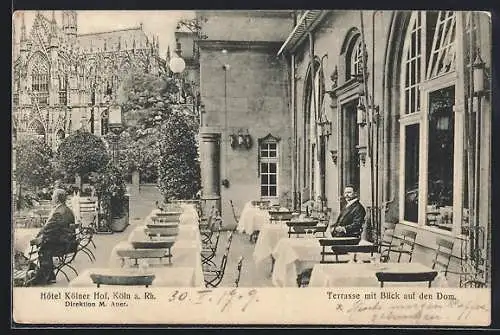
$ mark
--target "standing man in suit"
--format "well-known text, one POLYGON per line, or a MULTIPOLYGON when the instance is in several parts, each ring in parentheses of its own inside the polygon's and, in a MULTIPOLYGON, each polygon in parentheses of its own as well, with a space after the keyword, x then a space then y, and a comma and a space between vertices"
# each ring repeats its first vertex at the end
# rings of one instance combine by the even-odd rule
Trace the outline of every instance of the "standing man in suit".
POLYGON ((75 218, 71 210, 66 205, 66 192, 60 188, 56 188, 53 193, 52 197, 52 201, 54 208, 46 223, 38 233, 36 238, 31 241, 31 245, 39 245, 38 253, 40 268, 34 283, 41 284, 45 284, 55 282, 56 278, 54 273, 53 256, 76 251, 77 243, 75 233, 75 218))
POLYGON ((344 198, 346 202, 345 207, 341 211, 335 223, 330 229, 332 237, 360 237, 362 232, 364 222, 366 213, 365 208, 360 203, 355 188, 351 185, 347 185, 344 190, 344 198))

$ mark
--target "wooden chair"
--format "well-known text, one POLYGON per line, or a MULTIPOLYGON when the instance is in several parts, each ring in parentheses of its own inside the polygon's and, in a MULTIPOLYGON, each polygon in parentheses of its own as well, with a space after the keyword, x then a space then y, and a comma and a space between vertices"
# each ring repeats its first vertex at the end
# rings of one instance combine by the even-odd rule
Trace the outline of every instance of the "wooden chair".
POLYGON ((219 243, 222 230, 221 229, 221 220, 217 220, 216 226, 214 224, 212 238, 215 234, 215 240, 213 243, 211 238, 203 244, 202 249, 200 255, 201 255, 202 265, 214 265, 213 260, 216 256, 219 243))
POLYGON ((240 216, 236 214, 236 211, 232 200, 229 200, 231 206, 233 217, 237 226, 238 223, 240 218, 240 216))
POLYGON ((14 265, 13 272, 13 286, 18 287, 27 287, 32 285, 40 268, 36 246, 32 246, 27 258, 23 253, 19 253, 15 255, 14 265))
POLYGON ((102 285, 108 285, 131 286, 144 286, 147 288, 150 286, 155 278, 154 274, 143 275, 139 274, 120 274, 98 273, 94 273, 89 275, 98 288, 102 285))
POLYGON ((97 231, 98 209, 98 203, 97 201, 82 199, 79 204, 80 210, 80 223, 82 227, 88 227, 97 231))
POLYGON ((452 254, 453 247, 455 242, 440 238, 439 237, 436 241, 437 247, 435 251, 435 256, 433 262, 432 269, 435 269, 437 265, 444 273, 445 278, 446 277, 452 254))
POLYGON ((235 287, 238 287, 241 275, 242 268, 243 262, 243 256, 240 256, 240 257, 237 264, 237 275, 235 281, 235 287))
POLYGON ((379 244, 379 252, 382 258, 387 249, 390 248, 393 242, 394 233, 396 225, 396 223, 388 222, 387 222, 382 225, 382 230, 380 239, 379 244))
POLYGON ((417 233, 409 230, 403 229, 399 236, 395 235, 393 237, 399 238, 399 245, 393 242, 381 256, 383 262, 386 262, 390 260, 390 254, 395 252, 398 256, 397 261, 399 263, 403 254, 405 254, 409 256, 408 262, 411 262, 415 245, 417 233))
POLYGON ((359 245, 360 238, 341 238, 323 239, 319 239, 319 242, 322 248, 321 254, 321 258, 320 263, 324 264, 333 263, 346 263, 350 260, 340 260, 338 255, 345 255, 349 253, 370 253, 372 256, 378 249, 378 245, 359 245), (335 260, 328 260, 327 257, 330 256, 335 256, 335 260), (333 251, 327 251, 328 248, 333 251))
POLYGON ((66 274, 66 269, 72 270, 75 275, 78 276, 78 271, 71 265, 75 259, 78 252, 81 251, 78 241, 74 244, 68 245, 61 250, 57 251, 52 255, 55 260, 54 265, 54 273, 57 278, 58 273, 62 273, 65 277, 68 282, 70 281, 67 272, 66 274))
POLYGON ((218 286, 221 282, 224 276, 228 258, 229 253, 234 231, 231 231, 228 240, 226 248, 219 267, 213 266, 208 266, 203 269, 204 275, 204 279, 206 287, 210 287, 214 288, 218 286))
POLYGON ((287 221, 286 224, 288 227, 288 236, 289 238, 293 236, 300 237, 301 235, 309 233, 314 234, 317 232, 318 226, 317 228, 318 222, 317 220, 306 220, 304 221, 287 221))
POLYGON ((376 272, 376 277, 380 283, 380 287, 383 288, 385 282, 428 282, 428 287, 430 288, 432 282, 438 274, 437 271, 431 271, 429 272, 403 273, 389 272, 376 272))
POLYGON ((461 287, 466 288, 486 288, 487 286, 486 282, 479 280, 475 279, 471 279, 464 282, 461 287))
POLYGON ((312 274, 312 270, 314 269, 307 269, 298 274, 297 279, 297 285, 299 288, 306 287, 309 285, 310 278, 312 274))
POLYGON ((75 224, 74 227, 75 229, 76 239, 78 243, 78 251, 82 252, 89 258, 91 262, 94 262, 96 259, 95 255, 89 247, 91 244, 96 250, 96 247, 93 241, 94 231, 91 227, 83 227, 79 224, 75 224))

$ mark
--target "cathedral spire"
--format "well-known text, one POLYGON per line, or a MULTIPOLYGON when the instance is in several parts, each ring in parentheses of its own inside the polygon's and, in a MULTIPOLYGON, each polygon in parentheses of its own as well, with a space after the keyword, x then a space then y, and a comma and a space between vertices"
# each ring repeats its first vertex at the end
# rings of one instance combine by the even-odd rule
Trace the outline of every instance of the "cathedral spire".
POLYGON ((52 13, 51 26, 51 33, 53 37, 55 37, 57 32, 57 25, 55 17, 55 12, 53 9, 52 13))
POLYGON ((21 12, 21 21, 22 19, 21 28, 21 34, 20 41, 23 42, 27 40, 26 31, 25 19, 24 12, 21 12))

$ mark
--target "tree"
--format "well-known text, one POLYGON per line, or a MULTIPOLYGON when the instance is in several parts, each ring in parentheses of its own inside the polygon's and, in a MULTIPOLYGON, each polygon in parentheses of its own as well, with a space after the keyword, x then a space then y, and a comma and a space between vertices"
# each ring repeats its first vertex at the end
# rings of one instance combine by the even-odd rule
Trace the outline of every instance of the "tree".
POLYGON ((36 197, 34 192, 37 188, 49 186, 52 181, 52 175, 53 171, 52 158, 53 152, 44 140, 36 138, 21 139, 16 145, 16 180, 18 184, 18 189, 16 203, 16 208, 19 209, 31 206, 36 197), (23 192, 23 187, 33 192, 23 192))
POLYGON ((157 172, 159 179, 159 187, 166 199, 173 197, 180 198, 191 198, 198 191, 200 182, 199 171, 199 163, 197 159, 197 144, 194 136, 198 130, 197 116, 189 110, 179 109, 176 104, 179 91, 175 79, 167 76, 159 76, 143 73, 133 73, 125 79, 118 92, 118 101, 122 107, 124 124, 126 128, 122 137, 125 147, 120 164, 128 173, 138 169, 142 176, 148 172, 153 179, 157 172))
POLYGON ((28 138, 20 140, 16 147, 16 177, 19 184, 32 188, 49 186, 52 181, 53 166, 51 161, 53 153, 50 147, 41 139, 28 138))
POLYGON ((196 130, 188 116, 180 111, 173 111, 168 119, 161 126, 160 148, 159 175, 159 188, 166 201, 173 199, 192 199, 200 189, 200 168, 195 137, 196 130))
POLYGON ((73 175, 77 174, 83 177, 87 175, 91 172, 97 172, 103 169, 108 163, 110 159, 104 142, 98 137, 86 131, 78 130, 67 137, 66 137, 60 145, 57 151, 57 155, 58 163, 62 170, 68 175, 73 175))
POLYGON ((158 133, 156 128, 151 128, 151 134, 133 139, 127 131, 123 133, 120 139, 120 145, 123 149, 120 150, 120 155, 119 166, 125 175, 130 175, 133 171, 138 171, 141 177, 141 180, 145 180, 149 182, 156 181, 158 177, 157 169, 159 156, 158 133))

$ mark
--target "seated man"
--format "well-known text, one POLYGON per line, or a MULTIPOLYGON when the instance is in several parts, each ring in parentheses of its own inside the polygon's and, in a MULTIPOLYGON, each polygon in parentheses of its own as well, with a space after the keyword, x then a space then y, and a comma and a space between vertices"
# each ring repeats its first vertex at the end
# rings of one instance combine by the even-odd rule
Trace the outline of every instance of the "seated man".
POLYGON ((54 207, 46 223, 39 232, 34 240, 30 241, 32 245, 38 245, 39 249, 38 252, 40 265, 40 269, 35 280, 35 284, 44 284, 54 282, 56 280, 54 272, 53 257, 57 255, 68 253, 76 250, 77 244, 74 227, 75 219, 71 210, 66 205, 66 192, 61 189, 55 189, 52 198, 52 202, 54 207))
POLYGON ((360 237, 361 235, 365 218, 366 212, 364 208, 360 203, 354 188, 352 185, 347 185, 344 190, 344 198, 346 202, 345 207, 341 211, 335 223, 330 228, 330 230, 332 237, 360 237))

